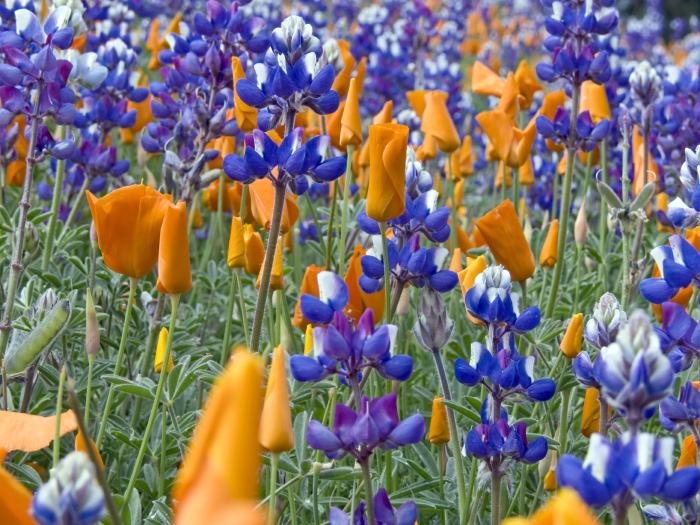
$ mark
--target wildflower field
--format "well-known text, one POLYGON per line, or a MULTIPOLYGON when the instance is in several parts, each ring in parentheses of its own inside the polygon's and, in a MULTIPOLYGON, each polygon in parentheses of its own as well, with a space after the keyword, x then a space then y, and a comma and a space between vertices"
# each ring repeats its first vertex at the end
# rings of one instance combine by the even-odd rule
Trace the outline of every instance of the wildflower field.
POLYGON ((700 307, 700 2, 599 0, 4 0, 0 10, 0 525, 478 525, 700 524, 700 307))

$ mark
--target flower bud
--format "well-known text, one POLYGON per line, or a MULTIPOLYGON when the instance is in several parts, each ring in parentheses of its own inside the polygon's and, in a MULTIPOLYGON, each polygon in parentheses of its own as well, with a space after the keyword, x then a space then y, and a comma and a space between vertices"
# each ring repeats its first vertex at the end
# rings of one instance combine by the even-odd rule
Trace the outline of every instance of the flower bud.
POLYGON ((589 439, 593 433, 599 432, 600 418, 600 412, 599 391, 595 388, 587 388, 585 394, 581 422, 581 433, 589 439))
MULTIPOLYGON (((161 373, 164 358, 169 336, 167 327, 163 327, 159 333, 154 364, 154 371, 157 373, 161 373)), ((173 363, 172 352, 170 353, 166 372, 170 372, 173 367, 173 363)))
POLYGON ((545 474, 544 481, 544 485, 543 483, 544 490, 549 492, 553 492, 557 490, 557 485, 556 470, 550 470, 545 474))
POLYGON ((677 465, 676 470, 686 467, 691 466, 695 467, 697 464, 697 447, 694 436, 690 435, 684 439, 679 460, 677 465))
POLYGON ((304 355, 307 356, 312 352, 314 348, 313 331, 313 325, 307 324, 304 342, 304 355))
POLYGON ((86 351, 89 356, 93 356, 98 353, 100 346, 100 332, 95 308, 90 289, 88 288, 86 292, 86 351))
POLYGON ((419 345, 426 351, 437 351, 444 347, 449 341, 454 327, 453 320, 449 317, 441 294, 427 286, 421 297, 419 305, 419 315, 413 328, 413 332, 419 345))
POLYGON ((267 388, 260 421, 259 436, 260 444, 266 449, 274 453, 279 453, 291 450, 294 445, 294 436, 288 388, 284 349, 280 344, 274 351, 267 384, 267 388))
POLYGON ((258 275, 263 263, 265 252, 265 247, 262 238, 258 232, 256 232, 250 224, 245 224, 244 229, 244 237, 246 257, 246 262, 245 271, 250 274, 258 275))
POLYGON ((428 442, 435 444, 441 444, 448 443, 450 439, 449 429, 448 425, 446 407, 442 402, 442 397, 435 397, 432 406, 432 415, 429 429, 428 442))
POLYGON ((539 259, 541 267, 551 268, 557 263, 558 253, 558 247, 559 225, 558 218, 551 222, 539 259))
POLYGON ((227 266, 230 268, 242 268, 246 266, 246 256, 244 234, 242 219, 234 215, 232 219, 231 229, 228 248, 227 261, 227 266))
POLYGON ((573 316, 567 328, 559 348, 566 357, 571 359, 576 357, 581 351, 583 336, 583 314, 578 313, 573 316))
MULTIPOLYGON (((272 271, 270 277, 269 290, 282 290, 284 287, 284 274, 282 250, 282 243, 278 241, 275 248, 275 253, 273 259, 272 271)), ((262 265, 256 281, 256 288, 259 289, 260 287, 265 260, 263 256, 263 263, 262 265)))
POLYGON ((24 245, 24 250, 30 257, 34 255, 39 248, 40 244, 38 231, 32 222, 28 221, 25 226, 24 245))
POLYGON ((586 201, 585 197, 580 207, 577 215, 574 226, 574 238, 579 250, 583 247, 587 233, 588 229, 587 217, 586 208, 586 201))
POLYGON ((606 292, 595 305, 593 315, 586 324, 584 336, 587 342, 592 346, 598 349, 609 345, 616 338, 619 327, 628 319, 625 311, 621 309, 621 305, 617 299, 612 293, 606 292))
POLYGON ((396 314, 402 317, 407 315, 409 311, 410 303, 410 287, 405 287, 402 291, 399 300, 396 312, 396 314))

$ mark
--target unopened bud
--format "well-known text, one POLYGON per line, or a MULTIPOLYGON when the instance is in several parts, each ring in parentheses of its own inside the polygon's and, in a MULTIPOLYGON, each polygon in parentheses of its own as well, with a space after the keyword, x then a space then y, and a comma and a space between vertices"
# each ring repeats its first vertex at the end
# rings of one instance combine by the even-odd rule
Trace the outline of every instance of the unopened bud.
MULTIPOLYGON (((154 371, 159 374, 162 370, 165 353, 167 347, 169 334, 167 328, 163 327, 159 334, 154 363, 154 371)), ((173 364, 172 351, 169 356, 167 367, 167 373, 173 368, 173 364)))
POLYGON ((530 219, 526 216, 524 220, 523 232, 528 244, 530 244, 533 230, 532 225, 530 219))
POLYGON ((403 290, 399 299, 399 303, 398 304, 396 313, 400 316, 406 316, 409 310, 410 300, 410 288, 406 287, 403 290))
POLYGON ((588 229, 587 217, 586 208, 586 199, 584 198, 576 218, 574 228, 574 233, 575 241, 579 249, 584 245, 588 229))
POLYGON ((98 353, 100 346, 100 334, 96 311, 91 292, 88 287, 86 294, 86 351, 88 355, 95 355, 98 353))
POLYGON ((39 235, 36 228, 33 223, 27 222, 25 227, 24 246, 24 251, 31 256, 35 254, 39 247, 39 235))
POLYGON ((98 240, 95 223, 96 222, 92 221, 90 226, 89 235, 90 240, 93 246, 94 247, 98 246, 97 245, 98 240))
POLYGON ((413 329, 413 333, 419 345, 426 351, 436 351, 441 349, 449 342, 454 326, 452 319, 448 316, 444 301, 440 293, 430 288, 426 288, 421 297, 419 308, 419 314, 413 329))

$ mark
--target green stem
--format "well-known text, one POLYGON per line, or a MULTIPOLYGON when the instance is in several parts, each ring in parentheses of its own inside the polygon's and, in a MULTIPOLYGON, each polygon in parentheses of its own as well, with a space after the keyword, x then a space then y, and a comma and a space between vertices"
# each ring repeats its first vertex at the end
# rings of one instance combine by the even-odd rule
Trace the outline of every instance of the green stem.
POLYGON ((65 365, 61 369, 57 394, 57 396, 55 426, 53 446, 53 468, 57 467, 60 458, 61 416, 63 409, 63 393, 66 374, 65 365))
POLYGON ((124 494, 124 508, 128 507, 129 499, 140 473, 142 463, 150 438, 155 421, 168 372, 167 364, 169 362, 177 315, 177 309, 180 297, 178 293, 170 296, 171 304, 171 316, 166 347, 163 358, 163 365, 158 382, 152 407, 145 431, 128 486, 124 494))
POLYGON ((568 388, 562 392, 562 400, 560 424, 559 430, 560 432, 560 454, 562 455, 566 453, 566 449, 568 434, 569 412, 569 408, 571 397, 571 388, 568 388))
POLYGON ((290 513, 291 525, 297 525, 297 517, 296 504, 294 492, 290 484, 288 491, 288 498, 290 509, 290 513))
POLYGON ((222 368, 225 364, 230 351, 230 337, 235 297, 236 285, 235 270, 231 272, 230 281, 230 287, 225 322, 220 361, 222 368))
POLYGON ((457 203, 454 188, 452 163, 450 160, 450 155, 448 154, 446 159, 446 163, 448 168, 448 179, 447 183, 448 191, 445 201, 451 196, 452 202, 452 206, 450 206, 450 214, 451 224, 450 237, 451 249, 454 250, 459 248, 458 243, 457 229, 459 226, 457 220, 457 211, 460 203, 457 203))
POLYGON ((242 282, 240 276, 241 268, 236 268, 235 275, 236 283, 239 293, 239 298, 240 304, 242 325, 244 334, 246 347, 250 346, 249 345, 249 334, 248 325, 247 310, 243 291, 242 282))
POLYGON ((85 408, 85 426, 88 427, 89 423, 90 408, 92 392, 92 385, 94 362, 96 357, 93 353, 88 356, 88 373, 87 388, 85 408))
POLYGON ((369 457, 363 461, 360 462, 364 481, 364 488, 366 508, 367 523, 375 523, 374 514, 372 481, 369 461, 369 457))
MULTIPOLYGON (((389 266, 388 247, 386 236, 386 232, 387 226, 386 222, 381 222, 379 223, 382 248, 382 252, 384 271, 385 308, 384 313, 384 322, 387 324, 391 322, 392 313, 391 312, 391 275, 389 266)), ((398 289, 396 293, 400 293, 398 289)))
MULTIPOLYGON (((120 375, 125 352, 130 319, 132 314, 134 298, 139 279, 131 277, 130 280, 130 288, 126 308, 124 323, 114 371, 114 375, 120 375)), ((109 415, 110 415, 115 392, 115 385, 112 384, 109 389, 107 400, 103 410, 103 414, 97 437, 96 444, 97 448, 100 448, 104 435, 109 415)))
POLYGON ((579 304, 580 289, 581 277, 581 261, 582 249, 577 244, 576 249, 575 265, 576 269, 575 291, 573 305, 573 312, 574 314, 578 312, 579 304))
POLYGON ((349 202, 349 190, 352 171, 352 158, 354 150, 354 145, 348 145, 347 150, 347 160, 344 184, 343 187, 343 204, 341 220, 341 231, 339 251, 338 274, 343 277, 345 271, 345 264, 347 233, 347 226, 349 202))
POLYGON ((270 493, 268 515, 268 525, 275 525, 276 521, 275 510, 276 499, 275 495, 277 479, 277 472, 278 468, 279 454, 275 453, 271 453, 270 460, 271 464, 270 475, 270 488, 269 495, 270 493))
POLYGON ((505 162, 503 162, 502 177, 502 182, 500 194, 501 198, 501 202, 504 202, 506 199, 507 177, 507 170, 508 168, 505 162))
MULTIPOLYGON (((332 264, 332 257, 331 255, 332 251, 334 224, 335 215, 337 206, 337 195, 339 190, 339 186, 336 180, 333 187, 333 195, 330 214, 327 227, 326 256, 325 267, 330 271, 332 271, 331 262, 332 264)), ((319 231, 319 238, 321 235, 319 231)))
POLYGON ((313 515, 314 525, 320 525, 320 518, 318 510, 318 483, 320 472, 321 465, 318 462, 313 465, 312 491, 313 505, 313 515))
POLYGON ((502 476, 492 472, 491 483, 491 525, 499 525, 500 521, 500 504, 501 482, 502 476))
POLYGON ((565 260, 566 241, 570 214, 571 189, 573 177, 573 169, 577 151, 575 146, 576 136, 575 122, 578 114, 579 104, 580 86, 575 83, 572 87, 572 111, 569 144, 567 148, 567 154, 566 167, 562 189, 562 205, 560 214, 557 262, 554 268, 554 273, 545 318, 551 318, 558 298, 559 286, 563 271, 565 260))
MULTIPOLYGON (((599 256, 604 259, 605 244, 607 225, 607 204, 603 198, 600 198, 599 207, 598 226, 599 248, 599 256)), ((607 140, 603 139, 600 144, 600 156, 601 178, 601 182, 608 184, 607 148, 607 140)), ((602 263, 599 267, 599 279, 602 280, 603 266, 602 263)))
MULTIPOLYGON (((442 501, 445 499, 444 494, 444 457, 445 453, 444 448, 444 444, 442 443, 437 445, 438 455, 438 466, 439 488, 439 493, 442 501)), ((440 513, 441 517, 441 521, 442 525, 447 525, 447 510, 440 513)))
POLYGON ((270 230, 262 273, 261 282, 256 305, 255 315, 253 323, 250 347, 255 352, 259 351, 261 333, 269 287, 275 252, 281 225, 281 218, 283 210, 286 189, 285 185, 279 184, 275 186, 275 194, 273 212, 270 230))
POLYGON ((88 188, 90 181, 89 177, 86 177, 76 197, 70 212, 64 224, 64 225, 60 238, 69 228, 72 224, 76 216, 85 193, 88 188))
POLYGON ((317 232, 320 246, 323 253, 327 252, 326 251, 326 246, 317 212, 315 208, 313 203, 310 198, 307 191, 304 195, 315 227, 317 232))
MULTIPOLYGON (((460 448, 460 443, 454 411, 450 407, 446 407, 450 437, 455 465, 455 474, 457 479, 459 515, 461 524, 466 523, 473 487, 473 482, 470 486, 470 499, 467 498, 464 476, 463 460, 460 448)), ((441 355, 437 349, 432 352, 442 389, 443 399, 450 401, 452 399, 450 390, 441 355)))
MULTIPOLYGON (((621 305, 623 310, 627 310, 630 288, 630 265, 629 238, 631 233, 627 218, 624 218, 625 222, 621 222, 622 236, 623 265, 622 268, 622 282, 621 305)), ((623 135, 622 150, 622 199, 624 208, 627 209, 629 201, 629 188, 630 184, 628 155, 629 149, 629 138, 623 135)))
MULTIPOLYGON (((58 159, 56 166, 56 172, 52 198, 51 213, 48 224, 45 245, 42 259, 41 272, 47 272, 49 264, 52 259, 55 233, 58 220, 58 214, 65 170, 65 159, 58 159)), ((58 126, 56 132, 56 141, 63 140, 65 133, 65 126, 58 126)))
POLYGON ((161 416, 162 420, 161 449, 161 453, 159 469, 159 481, 158 498, 162 497, 165 493, 165 477, 166 465, 165 461, 167 453, 167 448, 166 444, 167 436, 167 406, 164 402, 161 416))
POLYGON ((512 170, 512 178, 513 200, 513 204, 517 215, 520 216, 520 193, 519 172, 519 168, 512 170))
POLYGON ((216 213, 219 235, 220 233, 222 246, 226 247, 226 241, 225 226, 223 218, 223 204, 224 198, 225 176, 222 171, 222 173, 220 176, 219 183, 217 201, 217 211, 216 213))

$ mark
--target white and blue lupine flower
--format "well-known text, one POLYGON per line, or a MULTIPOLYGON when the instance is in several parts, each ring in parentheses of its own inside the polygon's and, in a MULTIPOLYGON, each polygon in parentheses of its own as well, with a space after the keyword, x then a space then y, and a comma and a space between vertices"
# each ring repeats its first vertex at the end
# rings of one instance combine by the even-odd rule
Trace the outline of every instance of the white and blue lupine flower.
POLYGON ((700 186, 697 184, 700 176, 700 160, 698 156, 700 153, 700 147, 699 145, 694 153, 690 148, 686 148, 685 153, 686 159, 681 168, 680 173, 680 180, 686 190, 686 194, 690 200, 692 207, 688 206, 679 196, 668 205, 667 214, 668 219, 678 228, 692 228, 700 224, 700 186))
POLYGON ((621 325, 627 320, 627 316, 614 294, 606 292, 595 305, 592 317, 587 322, 584 329, 584 337, 590 345, 599 350, 613 342, 621 325))
POLYGON ((628 507, 634 498, 645 500, 655 497, 670 502, 680 502, 694 497, 700 489, 700 470, 693 466, 685 467, 674 471, 674 455, 675 439, 668 437, 656 439, 654 435, 649 433, 641 433, 634 435, 630 432, 626 432, 613 444, 598 433, 592 434, 587 455, 584 461, 567 454, 560 459, 557 469, 557 480, 561 486, 574 488, 588 505, 599 507, 611 504, 613 508, 628 507))
POLYGON ((344 281, 335 273, 328 271, 323 271, 318 274, 317 279, 319 287, 319 298, 309 294, 303 294, 301 297, 301 308, 304 316, 310 323, 326 325, 332 321, 334 312, 342 312, 347 305, 349 298, 348 288, 344 281))
POLYGON ((525 422, 518 422, 512 426, 508 425, 507 419, 503 417, 494 422, 485 420, 468 433, 464 447, 464 453, 486 461, 490 471, 502 470, 507 464, 506 460, 510 459, 527 464, 537 463, 546 456, 548 449, 547 440, 543 437, 538 437, 528 443, 525 422))
POLYGON ((621 328, 614 343, 602 349, 597 360, 601 362, 598 376, 603 394, 611 406, 624 411, 626 420, 632 428, 636 428, 645 417, 649 417, 656 403, 670 394, 674 378, 674 370, 668 357, 661 351, 659 339, 646 313, 638 309, 630 317, 628 323, 621 328))
POLYGON ((662 351, 669 357, 676 373, 687 369, 691 366, 694 357, 700 357, 700 325, 688 313, 683 306, 672 302, 664 302, 662 306, 662 327, 654 327, 659 339, 662 351))
POLYGON ((50 480, 40 487, 34 495, 31 506, 31 514, 40 525, 91 525, 98 522, 105 515, 105 504, 104 493, 95 478, 95 468, 84 452, 72 452, 61 460, 53 471, 50 480))
POLYGON ((696 248, 682 237, 674 234, 669 240, 670 246, 658 246, 652 250, 651 254, 655 260, 662 277, 645 279, 640 286, 640 292, 645 299, 652 303, 659 304, 669 301, 677 294, 680 289, 686 287, 692 283, 696 287, 700 286, 700 254, 696 248))

